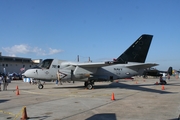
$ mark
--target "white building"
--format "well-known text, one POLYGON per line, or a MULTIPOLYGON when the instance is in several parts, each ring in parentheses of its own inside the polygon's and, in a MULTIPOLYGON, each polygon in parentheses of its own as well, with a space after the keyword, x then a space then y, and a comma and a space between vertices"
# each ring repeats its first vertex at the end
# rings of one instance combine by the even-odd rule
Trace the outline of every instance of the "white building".
POLYGON ((15 72, 17 73, 21 73, 26 70, 30 68, 32 68, 39 64, 42 61, 40 60, 31 60, 31 58, 14 57, 6 56, 2 56, 0 51, 0 73, 4 73, 7 74, 15 72))

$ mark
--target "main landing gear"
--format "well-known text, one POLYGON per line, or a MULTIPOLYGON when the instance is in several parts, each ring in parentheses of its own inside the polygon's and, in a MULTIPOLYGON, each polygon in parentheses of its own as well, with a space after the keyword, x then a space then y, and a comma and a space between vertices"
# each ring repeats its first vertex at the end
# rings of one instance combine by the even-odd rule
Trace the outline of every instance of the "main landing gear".
POLYGON ((84 84, 85 87, 90 90, 93 89, 94 83, 94 81, 92 80, 88 81, 85 81, 84 84))
POLYGON ((160 83, 162 85, 166 85, 168 83, 164 80, 161 80, 160 83))

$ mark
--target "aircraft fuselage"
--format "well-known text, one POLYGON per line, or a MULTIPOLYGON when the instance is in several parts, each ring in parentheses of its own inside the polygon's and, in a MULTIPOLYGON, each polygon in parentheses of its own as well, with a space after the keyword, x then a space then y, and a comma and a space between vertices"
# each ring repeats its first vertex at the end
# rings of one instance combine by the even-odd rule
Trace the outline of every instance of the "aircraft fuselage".
POLYGON ((67 61, 60 62, 59 60, 53 59, 51 65, 47 68, 38 68, 28 69, 24 74, 25 77, 27 77, 42 80, 57 80, 57 74, 56 74, 59 69, 60 73, 60 77, 62 81, 86 81, 90 79, 92 79, 95 81, 103 81, 119 79, 124 78, 128 78, 138 74, 142 73, 139 68, 133 69, 128 68, 123 64, 119 64, 101 67, 99 67, 93 68, 89 67, 83 68, 85 67, 74 66, 74 65, 79 63, 65 62, 67 61))
MULTIPOLYGON (((46 59, 36 68, 27 70, 24 74, 25 78, 26 77, 47 81, 51 80, 68 81, 66 80, 73 81, 84 81, 84 86, 88 88, 88 89, 92 89, 95 81, 108 81, 108 80, 112 81, 117 79, 128 78, 136 75, 140 75, 143 74, 144 69, 150 68, 157 65, 158 64, 150 63, 145 63, 146 58, 153 36, 154 35, 143 34, 124 52, 116 59, 112 61, 101 62, 89 63, 85 63, 73 62, 63 61, 55 59, 46 59)), ((41 89, 44 87, 41 85, 39 85, 39 88, 41 89)))

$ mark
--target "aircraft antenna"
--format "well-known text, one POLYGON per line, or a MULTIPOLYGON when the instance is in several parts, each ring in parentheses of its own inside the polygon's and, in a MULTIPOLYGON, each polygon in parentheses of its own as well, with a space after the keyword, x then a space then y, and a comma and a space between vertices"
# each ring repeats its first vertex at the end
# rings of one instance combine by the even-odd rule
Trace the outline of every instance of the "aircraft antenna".
POLYGON ((77 62, 79 62, 79 54, 77 57, 77 62))

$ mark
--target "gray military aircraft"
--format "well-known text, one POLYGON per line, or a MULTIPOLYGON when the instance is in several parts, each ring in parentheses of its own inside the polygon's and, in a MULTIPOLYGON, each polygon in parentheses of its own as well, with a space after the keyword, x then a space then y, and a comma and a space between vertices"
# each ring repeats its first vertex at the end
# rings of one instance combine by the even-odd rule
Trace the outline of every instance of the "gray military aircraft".
MULTIPOLYGON (((122 54, 116 59, 112 61, 100 62, 83 63, 77 62, 72 62, 55 59, 45 59, 38 67, 26 70, 24 74, 22 75, 25 77, 32 78, 45 81, 56 80, 57 80, 59 77, 61 81, 82 81, 84 82, 84 86, 88 89, 92 89, 94 85, 94 82, 103 81, 111 81, 119 79, 128 78, 134 76, 143 74, 144 70, 144 69, 153 67, 154 66, 158 65, 159 64, 151 63, 145 63, 146 57, 148 53, 149 49, 153 36, 154 35, 143 34, 122 54), (58 78, 57 76, 57 71, 59 74, 58 78)), ((39 84, 38 86, 39 90, 43 88, 43 84, 39 84)))

